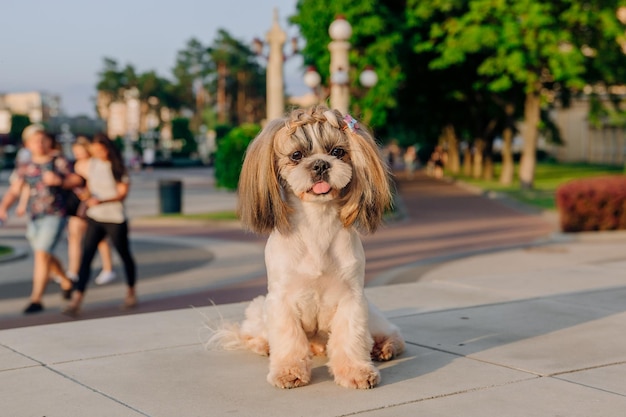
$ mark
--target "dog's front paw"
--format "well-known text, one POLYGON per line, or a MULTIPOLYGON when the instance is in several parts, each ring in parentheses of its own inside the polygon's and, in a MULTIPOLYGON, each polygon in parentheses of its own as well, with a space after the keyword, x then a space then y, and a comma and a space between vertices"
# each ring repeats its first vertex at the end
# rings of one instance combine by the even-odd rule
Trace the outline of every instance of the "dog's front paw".
POLYGON ((367 364, 362 366, 342 366, 331 369, 331 372, 334 376, 334 380, 339 385, 348 388, 369 389, 375 387, 380 381, 380 374, 377 368, 371 364, 367 364))
POLYGON ((395 334, 390 336, 374 336, 374 344, 371 353, 371 358, 376 361, 387 361, 400 354, 404 351, 405 345, 404 340, 398 335, 395 334))
POLYGON ((267 377, 268 382, 276 387, 286 389, 295 388, 306 385, 310 382, 311 374, 310 366, 306 365, 300 366, 293 364, 292 365, 286 366, 276 369, 271 370, 267 377))

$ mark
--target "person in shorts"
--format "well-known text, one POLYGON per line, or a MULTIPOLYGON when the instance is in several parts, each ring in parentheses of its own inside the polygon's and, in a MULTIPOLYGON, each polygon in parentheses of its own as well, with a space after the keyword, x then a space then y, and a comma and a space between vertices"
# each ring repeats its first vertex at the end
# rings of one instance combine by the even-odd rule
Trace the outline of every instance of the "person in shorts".
POLYGON ((0 202, 0 220, 6 221, 9 209, 20 197, 26 188, 28 192, 28 211, 30 216, 27 227, 26 236, 33 250, 33 285, 29 304, 24 311, 25 315, 43 311, 42 298, 51 276, 61 276, 61 286, 65 299, 71 299, 72 281, 68 279, 60 262, 53 254, 55 248, 66 224, 65 197, 63 190, 79 185, 82 181, 79 176, 72 173, 68 161, 54 149, 52 139, 40 124, 27 126, 22 135, 25 147, 30 151, 30 160, 18 164, 11 176, 10 187, 0 202))

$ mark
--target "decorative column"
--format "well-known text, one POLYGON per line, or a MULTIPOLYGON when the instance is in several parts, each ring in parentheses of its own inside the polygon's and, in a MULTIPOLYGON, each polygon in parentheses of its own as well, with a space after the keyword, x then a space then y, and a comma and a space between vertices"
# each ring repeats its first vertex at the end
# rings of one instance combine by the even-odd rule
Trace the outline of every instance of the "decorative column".
POLYGON ((284 112, 284 94, 283 65, 284 61, 283 46, 286 41, 286 34, 279 24, 278 10, 274 8, 274 21, 272 26, 266 35, 266 39, 269 46, 269 51, 266 77, 266 86, 267 90, 266 95, 266 116, 268 121, 281 117, 284 112))
POLYGON ((74 158, 72 151, 72 145, 74 141, 75 137, 72 133, 70 129, 70 125, 67 123, 62 123, 60 129, 61 127, 61 132, 59 136, 59 141, 62 145, 63 153, 65 157, 73 160, 74 158))
POLYGON ((139 96, 139 90, 135 87, 125 90, 124 96, 126 107, 126 134, 124 137, 124 142, 123 157, 127 166, 129 166, 134 155, 133 143, 138 140, 139 134, 141 114, 139 96))
POLYGON ((331 24, 329 28, 329 33, 332 40, 328 46, 330 53, 330 73, 331 77, 330 98, 330 102, 331 108, 338 110, 343 114, 348 113, 350 103, 349 82, 348 70, 349 68, 349 59, 348 54, 351 44, 347 41, 352 33, 352 29, 350 25, 342 16, 338 16, 331 24))

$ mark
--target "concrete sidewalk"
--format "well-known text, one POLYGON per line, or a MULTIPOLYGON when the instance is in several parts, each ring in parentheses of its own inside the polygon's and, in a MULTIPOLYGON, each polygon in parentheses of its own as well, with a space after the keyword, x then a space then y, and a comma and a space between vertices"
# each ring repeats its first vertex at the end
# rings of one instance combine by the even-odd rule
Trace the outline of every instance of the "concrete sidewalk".
POLYGON ((383 383, 372 391, 347 390, 334 384, 321 360, 316 364, 310 386, 287 391, 274 388, 265 381, 268 359, 245 351, 208 351, 202 346, 210 331, 205 326, 243 318, 244 303, 48 325, 0 331, 0 414, 10 416, 319 416, 462 416, 466 417, 591 416, 623 416, 626 409, 626 302, 626 234, 620 232, 563 237, 548 245, 481 255, 450 262, 420 274, 419 281, 366 289, 369 298, 400 327, 407 342, 407 351, 397 359, 380 365, 383 383))

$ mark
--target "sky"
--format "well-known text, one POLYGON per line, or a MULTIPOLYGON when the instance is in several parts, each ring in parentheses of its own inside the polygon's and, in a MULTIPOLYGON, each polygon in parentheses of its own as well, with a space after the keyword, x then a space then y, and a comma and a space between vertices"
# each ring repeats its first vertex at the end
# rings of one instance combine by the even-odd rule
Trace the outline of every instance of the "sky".
MULTIPOLYGON (((114 58, 121 67, 131 63, 139 73, 154 69, 160 76, 173 80, 171 71, 174 66, 177 52, 184 49, 188 39, 195 38, 205 45, 212 43, 219 29, 224 29, 241 42, 250 43, 256 37, 264 39, 273 22, 273 9, 278 8, 280 25, 290 38, 298 35, 297 27, 288 25, 287 18, 295 13, 296 0, 25 0, 1 0, 0 14, 2 21, 0 25, 0 93, 40 91, 61 95, 61 110, 68 116, 83 114, 95 116, 93 100, 96 94, 97 75, 103 68, 103 57, 114 58)), ((285 64, 285 80, 287 92, 292 95, 300 95, 309 91, 302 80, 303 70, 301 57, 295 56, 285 64)), ((285 52, 290 53, 289 41, 285 46, 285 52)))

